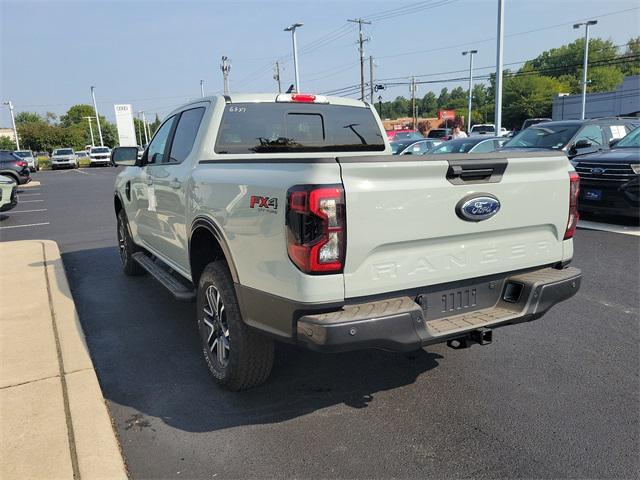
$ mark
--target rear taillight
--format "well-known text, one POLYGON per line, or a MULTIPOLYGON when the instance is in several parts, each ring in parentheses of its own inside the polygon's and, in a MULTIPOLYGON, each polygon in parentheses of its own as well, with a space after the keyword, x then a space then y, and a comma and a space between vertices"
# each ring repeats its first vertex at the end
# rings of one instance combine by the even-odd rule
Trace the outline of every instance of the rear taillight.
POLYGON ((346 220, 344 191, 341 185, 330 185, 328 186, 297 186, 289 189, 287 203, 287 248, 290 259, 302 272, 310 274, 328 274, 339 273, 343 272, 346 247, 346 220))
POLYGON ((17 161, 16 164, 18 167, 24 167, 28 164, 25 161, 21 160, 19 161, 17 161))
POLYGON ((283 102, 306 103, 328 103, 328 99, 324 96, 311 94, 306 94, 294 93, 292 94, 279 94, 276 99, 277 102, 283 102))
POLYGON ((570 183, 569 188, 569 213, 567 225, 564 237, 564 239, 568 239, 572 238, 576 229, 579 218, 578 208, 577 208, 579 192, 579 175, 575 172, 569 172, 569 179, 570 183))

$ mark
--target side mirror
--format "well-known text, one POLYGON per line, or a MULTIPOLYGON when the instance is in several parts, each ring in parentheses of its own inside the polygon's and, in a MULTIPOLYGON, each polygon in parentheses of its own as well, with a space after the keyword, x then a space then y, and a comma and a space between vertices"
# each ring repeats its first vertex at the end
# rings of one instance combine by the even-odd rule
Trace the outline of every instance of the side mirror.
POLYGON ((584 139, 580 139, 582 140, 578 140, 573 146, 573 149, 577 150, 590 147, 593 145, 591 141, 584 139))
POLYGON ((136 165, 137 159, 137 155, 138 151, 137 147, 117 147, 112 150, 111 155, 111 161, 117 165, 130 166, 136 165))
POLYGON ((609 147, 612 148, 622 139, 620 138, 613 138, 615 139, 611 139, 609 143, 609 147))

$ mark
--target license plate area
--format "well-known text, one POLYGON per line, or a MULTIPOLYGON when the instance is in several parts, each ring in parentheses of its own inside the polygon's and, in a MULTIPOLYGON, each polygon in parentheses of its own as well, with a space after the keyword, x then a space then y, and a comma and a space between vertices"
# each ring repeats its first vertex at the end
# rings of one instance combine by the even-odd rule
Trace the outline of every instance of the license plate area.
POLYGON ((497 280, 488 280, 483 282, 473 283, 463 286, 451 289, 445 289, 429 291, 425 291, 417 295, 416 302, 421 306, 426 321, 442 318, 491 307, 495 305, 499 300, 504 288, 504 279, 497 280))
POLYGON ((602 195, 602 190, 596 189, 586 189, 584 193, 584 198, 585 200, 596 201, 601 201, 602 199, 603 193, 602 195))

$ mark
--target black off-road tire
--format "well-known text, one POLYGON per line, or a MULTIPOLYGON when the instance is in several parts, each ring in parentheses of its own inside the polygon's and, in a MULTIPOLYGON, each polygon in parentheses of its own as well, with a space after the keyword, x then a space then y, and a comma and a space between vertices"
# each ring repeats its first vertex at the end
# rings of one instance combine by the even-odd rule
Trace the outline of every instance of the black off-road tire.
MULTIPOLYGON (((212 375, 219 385, 231 391, 239 391, 260 385, 266 381, 272 369, 274 358, 274 341, 248 327, 242 319, 228 267, 225 261, 218 260, 210 263, 205 268, 198 283, 197 300, 198 329, 201 339, 201 347, 208 367, 212 375), (210 335, 212 331, 210 325, 216 315, 207 315, 205 309, 209 304, 207 298, 207 291, 218 293, 222 303, 224 313, 221 317, 228 335, 228 356, 225 364, 220 363, 218 355, 213 353, 210 335)), ((214 309, 208 307, 208 311, 213 313, 214 309)))
POLYGON ((117 231, 119 252, 123 270, 126 275, 133 276, 141 275, 145 273, 145 271, 132 257, 132 255, 141 250, 133 241, 131 237, 127 218, 124 210, 120 210, 117 216, 117 231))

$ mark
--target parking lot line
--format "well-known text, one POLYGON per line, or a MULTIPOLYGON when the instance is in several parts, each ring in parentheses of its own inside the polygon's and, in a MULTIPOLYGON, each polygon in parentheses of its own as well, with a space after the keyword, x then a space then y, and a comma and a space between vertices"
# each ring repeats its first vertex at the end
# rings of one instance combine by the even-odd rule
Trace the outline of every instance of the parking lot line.
POLYGON ((42 194, 38 193, 30 193, 26 194, 18 194, 21 196, 39 196, 42 194))
POLYGON ((640 227, 623 225, 610 224, 592 221, 580 220, 577 226, 582 229, 597 230, 621 234, 640 236, 640 227))
POLYGON ((19 213, 24 213, 43 212, 48 210, 46 209, 34 209, 32 210, 15 210, 11 212, 12 214, 19 213))
POLYGON ((41 223, 37 223, 21 225, 7 226, 0 226, 0 229, 11 229, 15 228, 32 227, 39 226, 48 225, 51 223, 49 222, 43 222, 41 223))
POLYGON ((29 200, 19 201, 19 203, 32 203, 39 202, 43 202, 45 201, 41 199, 37 199, 35 200, 29 200))

